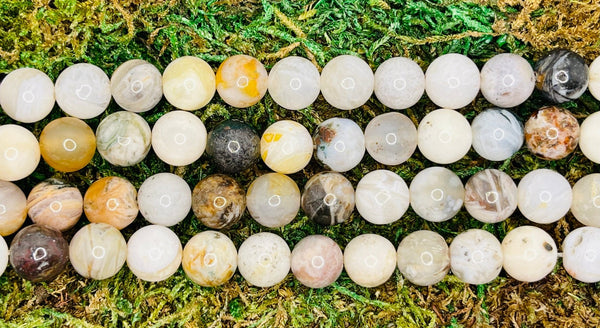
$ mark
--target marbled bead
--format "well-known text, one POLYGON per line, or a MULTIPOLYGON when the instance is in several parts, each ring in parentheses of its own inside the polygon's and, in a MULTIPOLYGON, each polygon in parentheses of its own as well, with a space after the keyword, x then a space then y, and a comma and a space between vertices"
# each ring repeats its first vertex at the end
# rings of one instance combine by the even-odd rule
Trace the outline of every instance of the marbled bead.
POLYGON ((25 195, 21 189, 16 185, 10 182, 0 180, 0 236, 7 236, 17 231, 23 224, 27 216, 27 200, 25 195))
POLYGON ((151 130, 148 124, 140 115, 131 112, 120 111, 111 114, 101 121, 96 131, 97 149, 101 156, 111 164, 119 166, 131 166, 137 164, 143 160, 150 150, 151 142, 151 130))
POLYGON ((208 135, 207 147, 206 152, 211 157, 212 161, 220 171, 227 173, 236 173, 247 169, 253 166, 257 162, 260 157, 260 138, 256 132, 250 125, 238 120, 226 120, 217 125, 208 135))
POLYGON ((266 227, 273 228, 282 227, 291 222, 296 216, 300 207, 301 194, 297 185, 292 179, 285 175, 278 173, 267 173, 255 179, 248 188, 246 196, 248 210, 250 214, 257 222, 266 227))
POLYGON ((428 221, 435 222, 440 222, 448 220, 457 214, 463 204, 465 193, 463 185, 460 179, 454 172, 442 167, 430 167, 421 171, 415 176, 410 185, 410 198, 411 206, 417 215, 428 221))
POLYGON ((86 278, 101 280, 109 278, 117 274, 124 264, 127 257, 127 243, 119 230, 105 223, 91 223, 81 228, 73 237, 70 243, 69 248, 70 261, 74 269, 81 275, 86 278))
POLYGON ((190 211, 192 202, 191 190, 185 180, 175 174, 169 173, 158 173, 146 179, 139 189, 137 199, 140 212, 148 222, 158 225, 171 226, 175 225, 183 221, 190 211))
POLYGON ((589 226, 600 227, 600 173, 592 173, 581 178, 572 186, 572 197, 571 212, 576 219, 583 224, 589 226))
POLYGON ((84 196, 84 212, 89 221, 95 223, 106 223, 111 225, 120 230, 126 227, 134 221, 138 214, 137 199, 136 201, 137 193, 135 188, 130 182, 123 178, 113 176, 101 178, 90 185, 84 196))
POLYGON ((565 269, 573 278, 586 283, 595 283, 600 281, 600 254, 598 254, 600 249, 600 228, 594 227, 582 227, 572 231, 567 235, 562 244, 563 254, 562 262, 565 269))
POLYGON ((514 155, 521 147, 524 141, 524 135, 523 126, 520 120, 511 112, 507 110, 498 108, 488 108, 477 115, 473 120, 471 124, 472 134, 472 145, 474 150, 482 157, 488 160, 495 161, 502 161, 507 159, 514 155))
POLYGON ((183 110, 192 111, 199 109, 207 105, 213 97, 216 90, 216 83, 215 74, 209 64, 203 60, 199 58, 191 56, 183 56, 172 61, 165 69, 162 76, 162 86, 164 95, 168 102, 175 107, 183 110))
POLYGON ((392 57, 383 62, 377 69, 375 73, 374 92, 378 100, 386 106, 396 110, 409 108, 417 103, 423 95, 425 88, 425 76, 419 65, 409 58, 401 57, 392 57))
POLYGON ((525 124, 524 128, 526 144, 530 151, 537 156, 543 159, 550 160, 556 160, 564 158, 573 152, 577 146, 580 135, 580 128, 577 120, 570 111, 554 106, 549 107, 543 107, 531 115, 525 124))
POLYGON ((464 107, 473 101, 479 92, 480 84, 480 73, 474 62, 466 56, 455 53, 449 53, 441 56, 432 61, 428 67, 425 74, 425 86, 426 92, 431 101, 441 108, 456 109, 464 107))
POLYGON ((584 59, 576 53, 569 50, 562 49, 558 49, 552 51, 535 64, 535 68, 537 79, 536 88, 541 91, 542 95, 548 99, 556 103, 562 103, 579 98, 586 90, 588 85, 588 77, 589 71, 584 59))
POLYGON ((11 181, 21 180, 34 172, 38 165, 40 160, 40 149, 39 144, 35 136, 28 130, 22 126, 10 124, 0 125, 0 180, 11 181))
POLYGON ((11 71, 0 83, 0 106, 9 117, 19 122, 26 123, 32 123, 40 121, 50 113, 55 103, 54 89, 54 85, 52 81, 45 73, 33 68, 22 68, 11 71))
POLYGON ((69 260, 69 247, 67 242, 59 231, 53 229, 42 225, 34 224, 21 229, 14 237, 10 246, 10 264, 19 276, 32 282, 44 282, 51 281, 64 271, 69 260))
POLYGON ((453 240, 450 246, 450 259, 452 273, 465 283, 478 285, 489 283, 497 277, 502 269, 503 261, 503 253, 501 245, 497 238, 489 232, 479 229, 470 229, 456 236, 453 240))
POLYGON ((288 120, 283 120, 271 124, 264 132, 261 138, 260 145, 261 156, 266 165, 275 172, 286 174, 290 174, 295 173, 303 169, 309 162, 313 153, 313 142, 310 134, 304 126, 294 121, 288 120))
POLYGON ((235 273, 237 266, 237 253, 234 243, 225 235, 216 231, 204 231, 191 238, 185 246, 183 251, 182 266, 185 273, 191 280, 203 287, 213 287, 221 285, 228 281, 235 273))
POLYGON ((440 164, 449 164, 457 161, 467 154, 472 144, 472 134, 471 127, 465 117, 457 111, 449 109, 438 109, 427 114, 420 122, 418 128, 418 148, 425 157, 431 161, 440 164))
POLYGON ((392 223, 400 219, 408 209, 409 203, 409 190, 407 185, 401 177, 392 171, 386 170, 375 170, 363 176, 357 185, 355 195, 356 207, 360 215, 366 220, 371 223, 380 225, 392 223))
POLYGON ((555 171, 547 169, 536 169, 526 174, 521 180, 518 185, 518 208, 523 215, 530 220, 536 223, 543 224, 547 224, 555 222, 567 214, 572 202, 572 192, 570 184, 562 175, 555 171))
POLYGON ((403 239, 398 247, 397 254, 397 264, 402 275, 412 283, 421 286, 429 286, 440 282, 446 275, 450 268, 450 254, 448 246, 443 237, 437 233, 426 230, 419 230, 411 233, 403 239))
POLYGON ((59 171, 66 172, 72 172, 77 171, 85 167, 92 159, 95 153, 96 147, 96 138, 92 129, 84 122, 78 118, 68 117, 64 117, 52 121, 44 127, 41 134, 39 143, 41 154, 47 164, 59 171))
POLYGON ((60 108, 67 114, 82 119, 90 119, 98 116, 106 110, 111 100, 111 95, 110 80, 104 71, 98 67, 94 65, 86 63, 79 63, 70 66, 61 72, 56 81, 55 88, 55 93, 56 101, 60 108))
POLYGON ((402 114, 394 112, 390 112, 376 116, 368 124, 365 130, 364 134, 366 150, 374 160, 385 165, 398 165, 404 162, 410 158, 414 152, 417 146, 417 130, 414 123, 406 116, 402 114))
POLYGON ((392 275, 396 267, 396 260, 397 254, 395 248, 391 242, 384 237, 374 234, 363 234, 352 239, 346 246, 344 250, 344 267, 346 272, 352 281, 361 286, 366 287, 376 287, 386 282, 392 275))
POLYGON ((323 122, 317 127, 313 136, 313 141, 315 149, 314 154, 316 160, 327 169, 339 172, 345 172, 350 170, 360 163, 365 153, 365 140, 364 135, 360 127, 353 121, 349 119, 334 117, 323 122))
POLYGON ((275 102, 286 109, 293 110, 297 110, 305 108, 311 105, 318 97, 320 90, 320 76, 319 72, 313 63, 303 57, 291 56, 282 59, 275 64, 269 72, 268 83, 268 89, 269 93, 275 102))
POLYGON ((525 282, 533 282, 541 280, 553 270, 557 261, 557 248, 555 243, 551 236, 542 229, 532 226, 520 226, 510 231, 505 237, 502 242, 502 249, 504 257, 503 267, 507 274, 517 280, 525 282))
POLYGON ((470 177, 465 186, 465 207, 471 216, 480 221, 487 223, 495 223, 503 221, 513 214, 517 207, 517 186, 509 175, 501 171, 494 169, 485 169, 470 177))
POLYGON ((310 235, 302 239, 294 248, 291 254, 291 269, 295 277, 304 285, 311 288, 323 288, 328 286, 335 282, 342 272, 344 262, 343 258, 343 254, 337 243, 328 237, 320 235, 310 235))
POLYGON ((215 174, 207 177, 202 180, 195 186, 192 196, 192 208, 195 215, 203 224, 210 228, 217 229, 222 229, 230 227, 239 221, 244 212, 246 205, 245 192, 237 182, 232 178, 228 176, 220 174, 215 174))
POLYGON ((600 55, 590 64, 589 69, 589 80, 588 89, 594 98, 600 101, 600 55))
POLYGON ((160 71, 153 65, 144 60, 138 59, 123 62, 114 72, 111 77, 111 93, 116 103, 122 108, 128 111, 139 113, 148 111, 158 104, 162 97, 162 79, 160 71))
POLYGON ((579 146, 583 154, 591 161, 595 163, 600 163, 600 148, 598 147, 598 143, 600 140, 600 112, 595 112, 585 118, 581 125, 580 130, 579 146))
POLYGON ((291 253, 289 247, 283 239, 275 234, 267 232, 263 232, 249 236, 240 246, 238 252, 238 270, 245 280, 250 284, 259 287, 271 287, 283 281, 289 272, 291 264, 291 253))
POLYGON ((164 115, 158 119, 152 129, 152 148, 159 158, 166 163, 175 166, 183 166, 191 164, 200 158, 206 148, 207 138, 207 131, 202 121, 195 115, 189 112, 183 111, 172 111, 164 115))
POLYGON ((333 58, 326 64, 321 73, 321 91, 326 101, 331 105, 336 108, 344 110, 349 110, 360 107, 367 102, 373 92, 374 86, 374 76, 372 70, 366 62, 359 57, 348 55, 342 55, 333 58))
POLYGON ((481 70, 481 92, 486 99, 495 106, 506 108, 515 107, 526 101, 531 95, 535 87, 536 80, 534 71, 528 61, 516 54, 507 53, 503 53, 494 56, 484 64, 481 70))
POLYGON ((162 281, 173 275, 177 271, 182 260, 182 245, 177 235, 167 227, 156 225, 150 225, 139 229, 131 236, 127 244, 127 265, 134 275, 140 279, 145 281, 154 282, 162 281))
POLYGON ((4 273, 6 268, 8 264, 9 256, 9 250, 7 245, 4 239, 0 235, 0 277, 4 273))
POLYGON ((324 225, 333 225, 341 223, 347 220, 352 213, 355 203, 355 194, 351 183, 341 174, 334 172, 322 172, 314 175, 305 184, 301 199, 301 206, 306 215, 315 222, 324 225))
POLYGON ((83 212, 83 198, 80 191, 75 187, 62 180, 51 178, 35 186, 31 191, 27 199, 27 204, 28 214, 34 223, 44 225, 60 231, 65 231, 73 227, 79 220, 83 212))
POLYGON ((228 58, 222 62, 217 71, 216 76, 216 89, 222 99, 231 106, 239 108, 249 107, 257 103, 262 99, 266 92, 268 87, 268 74, 263 64, 253 57, 245 55, 236 55, 228 58))

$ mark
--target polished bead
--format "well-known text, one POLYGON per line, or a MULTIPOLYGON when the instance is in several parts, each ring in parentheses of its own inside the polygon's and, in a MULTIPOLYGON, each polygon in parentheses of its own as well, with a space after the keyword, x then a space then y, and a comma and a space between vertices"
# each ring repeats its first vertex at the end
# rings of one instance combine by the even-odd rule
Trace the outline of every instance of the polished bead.
POLYGON ((390 112, 376 116, 368 124, 365 130, 364 134, 366 149, 370 156, 378 162, 387 165, 398 165, 403 163, 411 157, 417 146, 417 130, 414 123, 406 116, 402 114, 394 112, 390 112))
POLYGON ((275 234, 267 232, 263 232, 249 236, 241 245, 238 251, 238 270, 245 280, 251 285, 259 287, 271 287, 283 281, 289 272, 291 264, 291 253, 289 247, 283 239, 275 234))
POLYGON ((571 212, 576 219, 583 224, 589 226, 600 227, 600 173, 592 173, 581 178, 573 185, 572 192, 572 197, 571 212))
POLYGON ((396 267, 396 260, 397 254, 395 248, 391 242, 384 237, 374 234, 363 234, 352 239, 346 246, 344 250, 344 268, 351 280, 360 286, 365 287, 376 287, 383 284, 390 279, 396 267))
POLYGON ((9 250, 7 245, 4 239, 0 235, 0 277, 4 273, 8 264, 9 256, 9 250))
POLYGON ((48 165, 59 171, 66 172, 72 172, 77 171, 85 167, 92 159, 95 153, 96 147, 96 138, 92 129, 84 122, 78 118, 68 117, 64 117, 52 121, 44 127, 40 136, 39 144, 42 156, 48 165))
POLYGON ((526 144, 530 151, 535 155, 543 159, 550 160, 556 160, 564 158, 573 152, 577 146, 580 135, 580 128, 577 120, 569 110, 552 106, 550 107, 543 107, 531 115, 525 124, 524 128, 526 144))
POLYGON ((598 147, 598 143, 600 140, 600 112, 595 112, 585 118, 581 125, 580 130, 579 146, 583 154, 591 161, 595 163, 600 163, 600 147, 598 147))
POLYGON ((451 269, 453 274, 462 281, 466 283, 479 285, 488 283, 494 280, 499 274, 502 268, 503 262, 503 254, 501 244, 495 236, 485 230, 475 229, 470 229, 456 236, 453 240, 450 246, 450 253, 451 269))
POLYGON ((401 177, 393 172, 386 170, 375 170, 365 175, 358 183, 355 194, 356 207, 361 216, 370 223, 382 225, 392 223, 400 219, 408 209, 409 203, 409 190, 407 185, 401 177))
POLYGON ((158 173, 146 179, 139 189, 137 199, 140 212, 145 219, 152 224, 168 226, 173 226, 183 221, 190 211, 192 201, 191 190, 187 183, 180 177, 174 174, 168 173, 158 173))
POLYGON ((420 122, 418 128, 418 147, 420 151, 426 158, 435 163, 442 164, 449 164, 457 161, 467 154, 471 146, 472 140, 472 133, 470 124, 463 115, 456 111, 449 109, 438 109, 427 114, 420 122))
POLYGON ((127 244, 127 265, 134 275, 143 281, 156 282, 165 280, 174 274, 180 266, 182 259, 182 246, 180 241, 176 234, 167 227, 156 225, 150 225, 139 229, 131 236, 127 244))
POLYGON ((86 63, 79 63, 68 67, 60 73, 56 81, 55 88, 56 101, 60 108, 67 114, 82 119, 90 119, 98 116, 106 110, 111 100, 111 95, 110 80, 104 71, 98 67, 94 65, 86 63))
POLYGON ((379 101, 386 106, 392 109, 405 109, 414 105, 419 101, 423 94, 425 89, 425 76, 419 65, 409 58, 401 57, 394 57, 386 60, 378 67, 375 73, 374 93, 379 101))
POLYGON ((320 76, 319 72, 313 63, 304 58, 296 56, 291 56, 282 59, 275 64, 269 72, 268 83, 268 89, 269 93, 275 102, 284 108, 291 110, 297 110, 305 108, 311 105, 318 97, 320 90, 320 76))
POLYGON ((266 227, 273 228, 283 227, 294 219, 298 213, 300 206, 301 195, 298 187, 294 180, 285 175, 278 173, 268 173, 255 179, 248 188, 246 196, 248 210, 251 216, 260 224, 266 227))
POLYGON ((239 120, 226 120, 218 125, 209 133, 206 152, 212 159, 212 161, 219 170, 225 173, 236 173, 247 169, 253 166, 258 160, 260 156, 260 138, 253 128, 249 125, 239 120))
POLYGON ((122 108, 128 111, 139 113, 148 111, 155 107, 162 98, 162 79, 160 71, 153 65, 146 61, 139 59, 134 59, 121 64, 114 72, 111 77, 111 93, 116 103, 122 108))
POLYGON ((517 106, 526 101, 531 95, 535 87, 535 74, 529 62, 517 54, 503 53, 494 56, 483 65, 481 72, 481 93, 489 102, 496 106, 504 108, 508 108, 517 106))
POLYGON ((222 62, 217 71, 216 76, 216 89, 220 96, 228 105, 239 108, 249 107, 257 103, 262 99, 266 92, 268 87, 268 74, 263 64, 253 57, 245 55, 236 55, 228 58, 222 62))
POLYGON ((412 209, 421 217, 427 221, 436 222, 440 222, 448 220, 456 215, 461 208, 464 200, 465 192, 462 182, 456 174, 446 168, 440 167, 430 167, 421 171, 415 176, 410 185, 410 200, 412 209))
POLYGON ((373 92, 374 86, 374 76, 372 70, 366 62, 359 57, 348 55, 342 55, 333 58, 326 64, 321 73, 321 91, 326 101, 332 106, 338 109, 349 110, 357 108, 365 104, 368 100, 373 92))
POLYGON ((245 192, 237 182, 232 178, 228 176, 220 174, 215 174, 207 177, 200 181, 194 188, 192 198, 192 207, 195 217, 208 227, 214 229, 222 229, 230 227, 239 221, 244 212, 246 205, 245 192))
POLYGON ((351 183, 341 174, 334 172, 322 172, 314 175, 305 184, 301 199, 301 206, 306 215, 315 222, 324 225, 333 225, 341 223, 347 220, 352 213, 355 203, 355 194, 351 183))
POLYGON ((101 280, 109 278, 117 274, 124 264, 127 257, 127 245, 125 239, 122 235, 119 230, 105 223, 91 223, 80 229, 73 237, 70 243, 69 248, 70 260, 73 267, 79 274, 86 278, 101 280))
POLYGON ((540 224, 547 224, 555 222, 567 214, 572 202, 572 192, 570 184, 562 175, 555 171, 547 169, 536 169, 526 174, 521 180, 518 185, 518 207, 521 213, 529 220, 540 224))
POLYGON ((113 176, 101 178, 90 185, 84 196, 84 212, 89 221, 95 223, 106 223, 111 225, 120 230, 126 227, 134 221, 138 214, 137 199, 136 201, 137 193, 135 188, 128 180, 118 177, 113 176))
POLYGON ((192 111, 199 109, 207 105, 214 95, 216 88, 215 74, 209 64, 199 58, 191 56, 186 56, 175 59, 164 70, 162 78, 162 86, 164 95, 168 102, 175 107, 183 110, 192 111))
POLYGON ((205 127, 201 120, 195 115, 189 112, 183 111, 172 111, 159 118, 152 129, 152 148, 159 158, 166 163, 175 166, 183 166, 191 164, 200 158, 206 148, 207 136, 207 132, 205 127))
POLYGON ((227 282, 235 273, 237 266, 237 253, 234 243, 225 235, 216 231, 205 231, 196 235, 190 239, 183 250, 182 267, 187 276, 193 281, 203 287, 213 287, 221 285, 227 282))
POLYGON ((40 160, 40 147, 37 139, 30 131, 23 127, 11 124, 0 125, 0 180, 11 181, 21 180, 34 172, 38 165, 40 160))
POLYGON ((54 85, 52 81, 45 73, 33 68, 20 68, 11 72, 4 78, 0 84, 0 106, 9 117, 19 122, 26 123, 32 123, 40 121, 50 113, 55 103, 54 89, 54 85))
POLYGON ((562 244, 563 254, 562 262, 565 269, 573 278, 586 283, 595 283, 600 281, 600 228, 594 227, 582 227, 572 231, 567 235, 562 244))
POLYGON ((428 97, 438 106, 442 108, 452 109, 456 109, 464 107, 471 103, 478 94, 480 86, 480 73, 474 62, 466 56, 455 53, 449 53, 441 56, 435 59, 428 67, 425 74, 425 87, 428 97))
POLYGON ((149 125, 140 115, 131 112, 119 111, 111 114, 101 121, 96 131, 97 145, 98 151, 103 158, 113 165, 122 166, 132 166, 142 161, 146 156, 150 150, 151 140, 151 131, 149 125))
POLYGON ((523 126, 521 122, 514 114, 507 110, 498 108, 489 108, 478 114, 473 120, 471 124, 473 149, 482 157, 488 160, 495 161, 502 161, 507 159, 514 155, 523 145, 524 137, 523 126))
POLYGON ((600 56, 593 61, 589 67, 589 80, 588 89, 594 98, 600 101, 600 56))
POLYGON ((28 214, 34 223, 44 225, 60 231, 65 231, 73 227, 79 220, 83 212, 83 198, 80 191, 75 187, 62 180, 51 178, 35 186, 31 191, 27 199, 27 204, 28 214))
POLYGON ((534 64, 537 78, 536 87, 542 94, 546 98, 556 103, 561 103, 577 99, 586 91, 588 84, 588 78, 589 70, 583 58, 574 52, 563 49, 558 49, 551 52, 534 64))
POLYGON ((343 254, 337 243, 328 237, 320 235, 311 235, 302 239, 294 248, 291 254, 291 268, 294 275, 303 285, 312 288, 323 288, 328 286, 335 282, 342 272, 343 266, 343 254))
POLYGON ((502 249, 504 257, 503 267, 507 274, 518 281, 529 282, 535 282, 541 280, 553 270, 557 261, 557 248, 555 243, 551 236, 542 229, 532 226, 520 226, 510 231, 505 237, 502 242, 502 249))
POLYGON ((353 121, 349 119, 334 117, 323 122, 317 127, 313 136, 313 141, 315 149, 314 155, 316 160, 328 170, 340 172, 345 172, 350 170, 359 164, 363 157, 365 152, 364 134, 359 126, 353 121))
POLYGON ((411 233, 402 240, 397 251, 397 264, 402 275, 412 283, 421 286, 429 286, 438 283, 445 277, 449 270, 450 266, 450 254, 448 246, 443 237, 437 233, 426 230, 421 230, 411 233))
POLYGON ((465 207, 471 216, 480 221, 487 223, 495 223, 503 221, 513 214, 517 207, 517 186, 509 175, 501 171, 494 169, 485 169, 470 177, 465 186, 465 207))
POLYGON ((275 172, 286 174, 290 174, 295 173, 303 169, 309 162, 313 153, 313 142, 310 134, 304 126, 299 123, 289 120, 285 120, 276 122, 269 126, 264 132, 261 138, 260 146, 261 156, 266 165, 275 172))
POLYGON ((0 180, 0 236, 7 236, 17 231, 23 224, 27 216, 27 200, 25 195, 21 189, 16 185, 10 182, 0 180))

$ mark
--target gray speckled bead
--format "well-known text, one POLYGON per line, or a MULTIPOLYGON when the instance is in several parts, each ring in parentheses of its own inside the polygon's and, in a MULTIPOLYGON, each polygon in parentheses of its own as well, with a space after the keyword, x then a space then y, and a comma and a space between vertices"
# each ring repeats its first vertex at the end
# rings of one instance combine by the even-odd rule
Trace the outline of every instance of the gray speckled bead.
POLYGON ((111 92, 114 99, 120 107, 126 110, 139 113, 148 111, 158 104, 161 99, 163 94, 162 87, 162 77, 160 71, 153 65, 144 60, 138 59, 130 60, 120 65, 114 72, 111 78, 111 92))
POLYGON ((485 284, 490 282, 498 276, 502 268, 503 262, 503 253, 501 244, 495 236, 485 230, 475 229, 471 229, 462 233, 455 237, 450 246, 450 256, 452 273, 465 283, 474 284, 485 284))
POLYGON ((123 166, 132 166, 142 161, 149 152, 151 144, 151 131, 149 125, 140 115, 129 112, 121 111, 112 114, 103 119, 99 125, 96 131, 97 150, 104 159, 114 165, 123 166))
POLYGON ((519 119, 512 113, 508 110, 497 108, 489 108, 478 114, 471 123, 473 142, 472 146, 479 155, 488 160, 497 161, 502 161, 508 159, 520 149, 524 141, 524 135, 523 126, 519 119))
POLYGON ((551 52, 541 59, 535 65, 535 69, 537 77, 536 88, 548 99, 556 103, 562 103, 579 98, 587 89, 589 78, 589 70, 583 58, 574 52, 563 49, 558 49, 551 52))
POLYGON ((306 184, 301 199, 301 206, 306 215, 314 221, 320 224, 327 225, 332 225, 344 222, 349 218, 354 208, 355 202, 355 197, 354 190, 350 182, 341 174, 334 172, 322 172, 313 176, 306 184))
POLYGON ((211 156, 213 162, 219 170, 225 173, 236 173, 249 168, 257 162, 260 156, 260 138, 253 128, 249 125, 243 122, 236 120, 226 120, 214 128, 208 135, 208 139, 206 152, 211 156))

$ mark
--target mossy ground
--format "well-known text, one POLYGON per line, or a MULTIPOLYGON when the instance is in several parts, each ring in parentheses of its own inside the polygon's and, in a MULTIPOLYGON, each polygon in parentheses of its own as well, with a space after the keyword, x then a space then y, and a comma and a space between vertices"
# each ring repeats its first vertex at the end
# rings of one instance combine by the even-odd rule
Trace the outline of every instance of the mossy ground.
MULTIPOLYGON (((497 0, 468 3, 448 0, 414 1, 357 0, 315 1, 152 1, 0 0, 0 71, 6 73, 18 67, 36 67, 55 79, 66 66, 79 62, 91 62, 111 74, 118 65, 129 59, 144 58, 163 70, 172 59, 189 54, 205 59, 215 68, 229 55, 244 54, 255 56, 269 68, 280 58, 294 54, 308 58, 321 69, 333 56, 349 53, 363 58, 374 68, 391 56, 408 56, 425 68, 431 60, 447 52, 458 52, 472 57, 479 66, 498 52, 515 52, 533 62, 551 48, 564 47, 577 51, 589 62, 600 54, 600 6, 593 0, 497 0)), ((187 279, 181 269, 164 283, 139 282, 126 267, 113 278, 103 281, 83 280, 71 267, 51 283, 33 284, 19 279, 11 268, 0 279, 0 326, 5 327, 326 327, 461 327, 482 326, 527 327, 545 326, 578 327, 600 325, 600 285, 578 283, 567 275, 559 263, 552 274, 538 283, 524 284, 507 277, 505 273, 488 285, 467 286, 451 275, 433 287, 415 287, 397 272, 384 286, 368 289, 356 286, 344 272, 334 285, 321 290, 311 290, 299 284, 291 274, 274 288, 251 288, 239 274, 221 288, 201 288, 187 279)), ((371 226, 354 213, 350 222, 332 227, 315 226, 301 212, 293 223, 281 229, 269 230, 260 226, 247 216, 226 233, 238 247, 247 236, 264 230, 280 234, 292 248, 304 236, 317 233, 331 237, 342 246, 361 233, 378 233, 396 244, 409 233, 422 228, 439 232, 450 242, 455 235, 470 228, 484 228, 502 239, 511 228, 530 223, 518 213, 503 223, 490 225, 477 222, 464 211, 445 223, 427 223, 410 210, 400 221, 388 226, 371 226)), ((242 110, 229 107, 216 96, 208 107, 196 112, 210 129, 229 116, 249 122, 260 132, 277 119, 294 119, 312 131, 319 122, 334 116, 349 117, 364 128, 371 118, 388 110, 373 97, 364 107, 348 112, 334 110, 321 98, 310 108, 297 112, 283 110, 267 95, 259 104, 242 110)), ((157 172, 173 172, 183 177, 192 187, 213 170, 206 157, 187 167, 168 167, 151 152, 147 159, 132 168, 114 168, 97 155, 86 169, 70 174, 57 173, 42 162, 35 174, 17 183, 27 194, 36 183, 53 176, 68 180, 84 190, 97 178, 112 175, 126 176, 138 188, 144 179, 157 172)), ((571 183, 586 174, 599 170, 578 151, 561 161, 542 161, 523 149, 512 158, 500 163, 484 161, 472 151, 460 161, 448 166, 464 180, 483 168, 499 168, 517 180, 533 169, 548 167, 563 173, 571 183)), ((389 168, 409 182, 422 169, 434 165, 417 152, 407 163, 389 168)), ((569 231, 581 225, 570 215, 554 224, 542 226, 560 244, 569 231)), ((580 120, 600 107, 588 92, 578 101, 565 104, 580 120)), ((183 243, 205 228, 191 216, 174 228, 183 243)), ((367 172, 383 167, 367 155, 359 166, 345 175, 355 184, 367 172)), ((405 113, 416 122, 436 107, 425 97, 405 113)), ((516 111, 522 119, 546 103, 537 93, 516 111)), ((235 178, 246 187, 257 176, 269 170, 261 163, 235 178)), ((481 97, 460 111, 469 119, 490 105, 481 97)), ((155 109, 143 115, 151 125, 172 107, 163 100, 155 109)), ((24 125, 38 136, 47 122, 63 115, 57 106, 48 118, 39 123, 24 125)), ((307 169, 291 176, 301 187, 320 167, 313 163, 307 169)), ((146 223, 141 217, 123 232, 126 238, 146 223)), ((2 113, 0 124, 14 123, 2 113)), ((119 109, 113 102, 104 116, 119 109)), ((95 129, 101 118, 87 121, 95 129)), ((67 237, 87 222, 84 218, 67 237)))

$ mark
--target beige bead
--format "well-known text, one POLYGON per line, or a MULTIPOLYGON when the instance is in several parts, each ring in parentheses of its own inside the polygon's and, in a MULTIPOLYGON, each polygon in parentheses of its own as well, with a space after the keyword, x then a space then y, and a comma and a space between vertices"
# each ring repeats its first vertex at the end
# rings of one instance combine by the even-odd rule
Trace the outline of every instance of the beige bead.
POLYGON ((203 60, 199 58, 191 56, 186 56, 175 59, 167 66, 162 76, 163 90, 164 95, 168 102, 174 106, 182 110, 193 111, 206 106, 213 97, 216 90, 216 82, 215 75, 210 65, 203 60))
POLYGON ((8 116, 17 121, 25 123, 31 123, 40 121, 50 113, 55 103, 54 90, 54 85, 51 79, 44 73, 36 69, 30 68, 21 68, 11 72, 4 78, 0 84, 0 106, 8 116))
POLYGON ((111 78, 111 92, 114 99, 120 107, 126 110, 139 113, 148 111, 158 104, 162 97, 162 79, 160 71, 153 65, 144 60, 138 59, 134 59, 121 64, 114 72, 111 78))

